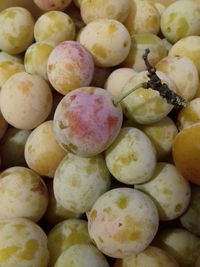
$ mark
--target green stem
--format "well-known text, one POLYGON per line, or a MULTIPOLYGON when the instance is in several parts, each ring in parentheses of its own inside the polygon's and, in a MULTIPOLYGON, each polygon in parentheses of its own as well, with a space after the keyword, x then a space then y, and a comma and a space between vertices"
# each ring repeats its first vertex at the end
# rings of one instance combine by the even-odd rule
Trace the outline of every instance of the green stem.
MULTIPOLYGON (((122 97, 121 95, 117 100, 116 98, 116 102, 115 100, 114 102, 116 106, 125 98, 130 94, 138 89, 143 87, 144 85, 144 83, 141 83, 137 85, 133 88, 132 88, 128 91, 123 94, 122 93, 122 97)), ((124 91, 126 88, 125 86, 124 91)))

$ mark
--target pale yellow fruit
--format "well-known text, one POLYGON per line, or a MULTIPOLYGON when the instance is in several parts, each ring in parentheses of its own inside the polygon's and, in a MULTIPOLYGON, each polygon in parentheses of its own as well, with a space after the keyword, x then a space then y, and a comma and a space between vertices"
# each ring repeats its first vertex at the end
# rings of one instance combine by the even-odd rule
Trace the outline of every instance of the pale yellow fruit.
POLYGON ((119 21, 122 22, 126 19, 129 13, 131 0, 122 0, 124 1, 118 0, 82 0, 80 6, 81 16, 83 20, 86 24, 97 19, 105 18, 110 19, 114 19, 119 21))
POLYGON ((160 15, 158 11, 154 5, 148 1, 144 0, 133 0, 129 1, 131 2, 129 13, 127 18, 124 23, 130 34, 131 35, 138 33, 146 32, 151 33, 158 34, 158 33, 160 29, 160 15))
POLYGON ((117 138, 106 151, 106 163, 109 170, 114 177, 121 182, 125 184, 134 184, 143 183, 149 180, 152 176, 156 166, 156 156, 154 148, 151 142, 147 136, 143 132, 136 128, 130 127, 122 128, 117 138))
POLYGON ((131 40, 130 35, 127 30, 123 24, 116 20, 110 19, 98 19, 87 24, 82 30, 79 37, 81 43, 92 55, 96 65, 100 67, 109 67, 117 65, 123 62, 127 56, 130 50, 131 40))
POLYGON ((3 84, 4 84, 6 80, 14 74, 18 72, 20 72, 24 71, 24 66, 22 60, 21 60, 18 58, 10 55, 4 52, 0 52, 0 88, 1 88, 3 84))
POLYGON ((39 267, 46 267, 48 263, 49 256, 49 252, 47 246, 47 239, 46 235, 42 229, 36 224, 27 219, 23 218, 14 218, 14 219, 0 220, 1 231, 0 232, 0 263, 1 267, 11 267, 9 266, 26 267, 30 266, 39 267))
POLYGON ((73 245, 78 244, 88 244, 92 243, 92 241, 89 236, 87 226, 87 222, 83 220, 77 219, 69 219, 61 222, 52 228, 48 235, 48 246, 50 254, 50 256, 49 267, 54 267, 56 261, 63 251, 67 250, 69 248, 73 245))
POLYGON ((185 56, 167 56, 159 61, 156 65, 156 69, 167 74, 169 78, 173 81, 176 86, 176 93, 182 97, 186 100, 190 100, 194 98, 199 87, 199 76, 198 71, 195 65, 191 59, 185 56))
POLYGON ((32 75, 25 72, 20 72, 11 76, 4 84, 1 89, 0 96, 0 104, 2 113, 6 121, 16 128, 21 129, 32 129, 36 127, 44 121, 48 116, 50 112, 52 105, 52 94, 49 86, 47 82, 42 78, 36 75, 32 75))
POLYGON ((196 66, 199 73, 200 73, 200 36, 190 36, 183 38, 175 43, 171 48, 169 51, 169 56, 185 56, 190 58, 196 66))
POLYGON ((27 73, 38 75, 45 79, 46 80, 48 80, 47 71, 47 61, 50 54, 54 47, 53 45, 43 42, 37 42, 28 47, 28 48, 25 53, 24 60, 25 69, 27 73))
POLYGON ((152 241, 158 229, 158 215, 157 210, 152 200, 145 194, 136 189, 126 188, 117 188, 106 192, 96 201, 88 215, 88 228, 90 236, 100 251, 101 251, 106 255, 116 258, 122 258, 127 257, 133 254, 137 254, 144 250, 152 241))
POLYGON ((100 154, 96 156, 90 157, 85 158, 77 156, 69 152, 63 159, 60 163, 56 170, 53 182, 53 185, 55 197, 59 204, 68 210, 72 212, 79 213, 83 213, 89 211, 94 203, 98 198, 101 195, 105 192, 110 188, 110 174, 107 168, 106 163, 104 157, 100 154))
POLYGON ((139 34, 134 34, 131 39, 131 47, 128 55, 126 59, 123 61, 122 66, 125 67, 132 68, 136 71, 142 71, 147 69, 147 68, 143 59, 143 56, 147 48, 151 50, 148 56, 148 59, 151 65, 155 66, 157 62, 159 62, 163 57, 167 56, 167 50, 163 42, 157 35, 150 33, 137 33, 139 34))
POLYGON ((200 238, 186 230, 179 228, 169 228, 159 231, 154 241, 154 244, 159 247, 163 249, 167 252, 172 255, 181 267, 194 267, 196 261, 199 255, 200 247, 200 238))
POLYGON ((117 69, 111 72, 105 83, 104 88, 109 92, 115 97, 117 98, 120 97, 124 87, 129 80, 134 77, 134 76, 137 72, 134 69, 130 68, 117 68, 117 69))
POLYGON ((186 107, 182 108, 178 115, 177 119, 177 123, 179 130, 183 130, 183 129, 192 125, 200 122, 200 97, 198 97, 189 102, 186 107))
POLYGON ((48 203, 48 194, 46 186, 44 182, 38 174, 27 168, 23 167, 11 167, 1 172, 0 177, 0 200, 1 204, 0 209, 0 219, 10 219, 20 217, 24 217, 31 220, 35 221, 39 221, 45 213, 48 203))
MULTIPOLYGON (((157 122, 165 117, 173 108, 173 106, 167 102, 167 100, 161 96, 160 96, 159 92, 152 89, 151 88, 147 89, 140 87, 141 84, 148 81, 149 79, 145 70, 136 74, 126 85, 123 91, 123 95, 130 91, 133 87, 140 86, 135 91, 131 93, 121 101, 122 108, 124 113, 127 118, 141 124, 149 124, 157 122)), ((157 74, 163 83, 166 83, 172 91, 176 92, 176 88, 174 84, 170 78, 163 72, 157 71, 157 74)))
POLYGON ((27 9, 20 7, 10 7, 0 12, 0 49, 8 53, 13 54, 17 54, 22 52, 26 50, 29 45, 33 42, 33 36, 34 20, 31 14, 27 9))
POLYGON ((63 150, 56 140, 53 129, 53 121, 46 121, 41 124, 32 131, 27 140, 25 147, 25 159, 29 168, 37 172, 39 175, 48 177, 53 178, 56 170, 62 159, 63 159, 67 152, 63 150))
POLYGON ((172 220, 177 218, 185 212, 188 206, 190 201, 191 191, 189 183, 179 172, 175 166, 171 164, 163 162, 159 162, 156 167, 155 171, 150 181, 139 185, 136 185, 135 188, 140 190, 148 194, 154 202, 158 210, 160 220, 172 220))
POLYGON ((168 6, 162 14, 160 24, 162 33, 171 43, 175 43, 179 40, 187 36, 198 35, 200 34, 200 4, 193 2, 195 1, 187 0, 183 0, 181 1, 177 1, 168 6))
POLYGON ((170 154, 172 147, 173 141, 175 137, 178 132, 178 130, 173 120, 167 116, 157 122, 146 125, 137 124, 129 120, 125 122, 124 126, 129 126, 136 127, 143 131, 149 138, 155 147, 157 159, 161 160, 165 158, 170 154))
POLYGON ((109 265, 106 258, 105 257, 95 246, 86 244, 78 244, 72 246, 66 250, 61 254, 56 262, 55 267, 63 267, 70 266, 72 262, 74 267, 86 267, 90 266, 95 267, 109 267, 109 265))
POLYGON ((46 13, 39 17, 35 24, 34 29, 34 36, 37 42, 46 42, 51 44, 54 46, 58 44, 63 41, 70 40, 74 40, 75 38, 75 25, 73 21, 70 16, 63 12, 54 10, 56 11, 52 11, 46 12, 46 13))
POLYGON ((156 267, 161 267, 162 262, 162 266, 169 267, 179 267, 178 263, 172 258, 170 254, 169 254, 165 251, 159 248, 152 246, 148 246, 145 250, 141 252, 137 255, 132 255, 129 257, 123 259, 119 259, 115 261, 115 263, 113 267, 151 267, 149 266, 156 267))

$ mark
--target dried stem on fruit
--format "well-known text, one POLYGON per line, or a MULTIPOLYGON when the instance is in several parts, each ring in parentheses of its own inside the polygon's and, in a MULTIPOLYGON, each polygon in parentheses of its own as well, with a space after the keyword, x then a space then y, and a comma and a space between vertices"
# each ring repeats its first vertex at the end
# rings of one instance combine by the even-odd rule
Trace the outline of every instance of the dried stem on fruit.
POLYGON ((183 98, 170 89, 166 83, 163 83, 156 73, 156 68, 151 65, 148 60, 148 54, 150 53, 150 49, 147 48, 143 56, 144 61, 147 68, 147 76, 149 77, 149 81, 136 85, 135 87, 128 91, 119 98, 115 103, 116 105, 118 104, 131 93, 140 88, 150 89, 148 88, 150 88, 159 92, 162 97, 166 99, 168 103, 173 105, 177 108, 181 108, 186 106, 187 105, 187 101, 183 98))

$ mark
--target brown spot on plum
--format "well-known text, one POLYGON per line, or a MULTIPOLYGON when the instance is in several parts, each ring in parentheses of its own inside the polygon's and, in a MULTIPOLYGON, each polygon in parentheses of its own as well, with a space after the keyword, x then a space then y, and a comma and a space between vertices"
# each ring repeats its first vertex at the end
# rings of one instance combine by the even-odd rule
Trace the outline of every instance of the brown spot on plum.
POLYGON ((177 212, 181 211, 182 207, 182 204, 177 204, 175 207, 175 212, 177 212))
POLYGON ((46 195, 45 196, 47 195, 47 191, 45 185, 41 182, 37 181, 39 182, 35 182, 34 186, 31 188, 31 191, 34 192, 38 192, 42 195, 46 195))
POLYGON ((95 209, 93 210, 89 213, 89 216, 92 222, 93 221, 96 219, 97 215, 97 211, 95 209))
POLYGON ((113 235, 113 239, 114 239, 119 242, 129 242, 139 240, 141 237, 142 233, 141 229, 143 229, 143 226, 144 222, 138 221, 134 218, 128 215, 124 218, 123 224, 119 227, 118 228, 117 232, 113 235))
POLYGON ((64 122, 60 121, 59 122, 59 128, 62 130, 67 128, 67 126, 62 123, 64 122))

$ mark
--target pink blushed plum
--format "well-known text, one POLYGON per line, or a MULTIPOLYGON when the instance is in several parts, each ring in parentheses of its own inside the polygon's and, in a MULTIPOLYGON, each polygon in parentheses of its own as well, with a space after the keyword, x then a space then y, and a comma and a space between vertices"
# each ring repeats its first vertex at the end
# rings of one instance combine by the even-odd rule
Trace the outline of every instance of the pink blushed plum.
POLYGON ((94 62, 92 56, 79 42, 73 41, 64 41, 55 47, 51 53, 48 59, 47 68, 47 72, 49 80, 53 87, 59 92, 64 95, 73 90, 77 88, 86 86, 90 85, 93 77, 94 69, 94 62))
POLYGON ((112 143, 119 133, 122 123, 123 117, 121 107, 120 105, 116 106, 110 93, 103 89, 95 87, 83 87, 72 91, 65 96, 58 105, 54 117, 54 129, 57 140, 63 148, 83 157, 88 157, 96 155, 104 151, 112 143))

